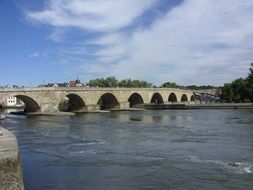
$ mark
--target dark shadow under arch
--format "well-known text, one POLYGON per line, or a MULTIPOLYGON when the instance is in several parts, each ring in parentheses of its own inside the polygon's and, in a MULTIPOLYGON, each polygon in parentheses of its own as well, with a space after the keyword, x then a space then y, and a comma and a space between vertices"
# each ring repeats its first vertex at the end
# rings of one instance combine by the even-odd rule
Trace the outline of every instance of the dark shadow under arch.
POLYGON ((191 96, 191 101, 195 101, 196 99, 194 95, 191 96))
POLYGON ((139 93, 134 93, 129 97, 128 101, 130 106, 130 108, 134 107, 138 107, 137 106, 144 103, 143 99, 139 93))
POLYGON ((83 100, 79 95, 75 94, 69 94, 66 96, 69 100, 69 111, 74 111, 79 110, 85 107, 85 104, 83 100))
POLYGON ((100 110, 107 110, 115 108, 118 105, 118 101, 114 95, 110 93, 105 93, 107 94, 102 95, 98 101, 98 103, 96 103, 100 106, 100 110))
POLYGON ((158 104, 163 104, 164 102, 162 96, 158 93, 154 93, 156 94, 153 94, 151 101, 151 103, 158 104))
POLYGON ((40 107, 36 101, 32 98, 28 96, 24 95, 17 95, 14 97, 16 97, 22 101, 24 102, 25 106, 24 112, 28 113, 31 112, 36 112, 40 111, 40 107))
POLYGON ((177 102, 177 98, 175 94, 175 93, 172 92, 169 96, 168 101, 169 102, 177 102))
POLYGON ((188 100, 187 96, 185 95, 187 94, 183 94, 181 98, 181 102, 187 102, 188 100))

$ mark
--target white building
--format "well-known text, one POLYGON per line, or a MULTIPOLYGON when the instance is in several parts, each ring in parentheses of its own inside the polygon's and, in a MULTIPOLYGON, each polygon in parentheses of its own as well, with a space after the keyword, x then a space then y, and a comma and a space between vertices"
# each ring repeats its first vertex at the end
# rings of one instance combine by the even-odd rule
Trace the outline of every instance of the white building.
POLYGON ((23 106, 24 104, 21 100, 16 97, 9 97, 8 96, 6 105, 7 107, 10 106, 15 106, 20 107, 18 106, 23 106))

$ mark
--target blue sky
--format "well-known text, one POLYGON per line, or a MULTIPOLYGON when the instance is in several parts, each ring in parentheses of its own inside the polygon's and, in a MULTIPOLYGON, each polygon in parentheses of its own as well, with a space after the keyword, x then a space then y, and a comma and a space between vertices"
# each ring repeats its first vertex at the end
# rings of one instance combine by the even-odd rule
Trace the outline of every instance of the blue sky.
POLYGON ((249 0, 127 0, 45 0, 38 1, 27 0, 0 0, 0 63, 1 69, 0 86, 16 84, 22 86, 36 86, 45 82, 63 82, 79 78, 83 83, 98 77, 115 76, 120 79, 128 78, 146 80, 158 85, 167 81, 175 82, 183 85, 196 84, 204 84, 219 85, 247 75, 250 64, 253 60, 253 1, 249 0))

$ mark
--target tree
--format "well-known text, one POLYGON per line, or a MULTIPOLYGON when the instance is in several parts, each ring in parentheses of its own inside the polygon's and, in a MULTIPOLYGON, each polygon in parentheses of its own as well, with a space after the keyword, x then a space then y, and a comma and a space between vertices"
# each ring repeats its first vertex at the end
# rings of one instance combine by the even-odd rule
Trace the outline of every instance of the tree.
POLYGON ((125 80, 121 80, 119 83, 119 87, 125 87, 140 88, 148 88, 152 87, 152 83, 148 83, 147 81, 138 80, 124 79, 125 80))
POLYGON ((133 87, 132 84, 132 83, 131 79, 123 79, 125 80, 121 80, 118 85, 120 86, 118 87, 133 87))
POLYGON ((250 70, 250 72, 246 80, 247 84, 247 88, 249 100, 252 102, 253 102, 253 63, 251 63, 251 66, 249 70, 250 70))
POLYGON ((224 84, 224 87, 222 88, 220 97, 221 99, 226 101, 227 102, 232 102, 233 97, 233 93, 232 88, 230 83, 224 84))
POLYGON ((119 81, 115 78, 116 77, 111 76, 104 79, 105 78, 99 78, 92 80, 89 81, 88 85, 91 87, 128 87, 143 88, 147 88, 152 87, 152 83, 148 83, 147 81, 137 80, 126 79, 119 81))
POLYGON ((118 87, 118 81, 115 77, 111 76, 109 77, 107 77, 107 78, 103 80, 104 86, 105 87, 118 87))
POLYGON ((101 78, 96 78, 98 79, 90 80, 88 84, 90 87, 104 87, 103 84, 102 80, 104 79, 101 78))
POLYGON ((89 81, 88 85, 91 87, 117 87, 118 85, 118 81, 115 77, 111 76, 104 79, 105 78, 99 78, 92 80, 89 81))
POLYGON ((248 84, 249 88, 250 86, 253 87, 253 63, 251 63, 251 67, 250 70, 249 68, 250 72, 246 80, 248 84))
POLYGON ((228 84, 224 84, 224 87, 222 88, 220 96, 222 100, 224 100, 227 102, 249 102, 249 101, 253 102, 253 63, 251 63, 251 66, 249 70, 250 72, 247 78, 246 79, 240 78, 233 81, 232 83, 228 84))
POLYGON ((132 87, 144 88, 148 88, 152 87, 152 83, 148 83, 147 81, 133 80, 132 83, 132 87))
POLYGON ((232 96, 233 101, 238 102, 244 102, 248 97, 246 82, 244 79, 240 78, 232 82, 231 86, 233 93, 233 98, 232 96))
POLYGON ((178 85, 174 82, 166 82, 162 84, 161 87, 164 88, 177 88, 180 86, 178 85))

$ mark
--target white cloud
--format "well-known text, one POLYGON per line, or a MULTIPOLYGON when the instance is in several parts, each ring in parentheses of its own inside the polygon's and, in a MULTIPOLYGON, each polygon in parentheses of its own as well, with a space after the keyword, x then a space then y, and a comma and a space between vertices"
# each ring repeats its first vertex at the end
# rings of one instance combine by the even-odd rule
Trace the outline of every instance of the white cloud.
POLYGON ((35 52, 31 54, 28 56, 31 58, 39 57, 41 55, 37 52, 35 52))
POLYGON ((47 52, 41 52, 43 53, 36 52, 34 52, 30 54, 29 57, 32 58, 40 57, 48 55, 47 54, 47 52))
POLYGON ((56 42, 62 42, 65 34, 66 34, 66 31, 65 30, 61 28, 57 28, 57 30, 56 28, 48 38, 49 39, 50 39, 56 42))
POLYGON ((115 33, 110 33, 102 36, 95 39, 90 40, 85 43, 87 44, 91 44, 104 46, 102 45, 112 45, 125 43, 127 36, 121 33, 117 32, 115 33))
POLYGON ((159 4, 159 1, 149 0, 120 0, 116 1, 110 0, 89 0, 83 1, 79 0, 65 1, 58 0, 56 1, 49 1, 48 9, 38 12, 29 12, 28 17, 35 21, 51 25, 57 28, 66 27, 76 27, 84 31, 90 31, 103 32, 99 37, 93 37, 89 40, 85 39, 82 46, 96 45, 100 47, 91 54, 97 58, 91 62, 85 61, 78 68, 82 68, 84 73, 90 75, 114 75, 120 78, 135 78, 147 80, 157 84, 167 81, 174 81, 183 84, 209 84, 220 85, 236 78, 245 76, 248 71, 249 64, 253 59, 253 27, 252 23, 253 17, 253 1, 249 0, 186 0, 171 10, 163 17, 156 18, 149 27, 134 27, 129 29, 127 33, 122 29, 133 25, 137 17, 142 16, 144 12, 150 9, 155 2, 159 4))
POLYGON ((84 29, 96 31, 112 31, 120 29, 132 24, 133 20, 142 14, 146 10, 152 6, 155 0, 106 0, 71 0, 67 1, 61 0, 56 0, 48 2, 48 9, 38 12, 28 12, 27 15, 28 18, 37 22, 47 24, 58 27, 68 27, 70 26, 79 28, 84 29))
POLYGON ((253 2, 246 0, 242 1, 238 0, 226 0, 222 1, 204 0, 188 0, 171 11, 163 18, 157 21, 148 29, 139 30, 134 32, 133 36, 128 45, 128 59, 122 61, 115 67, 114 74, 120 77, 130 77, 146 79, 153 82, 174 81, 184 84, 213 84, 220 85, 236 78, 245 76, 248 71, 249 64, 253 59, 253 26, 251 22, 253 19, 253 2))

